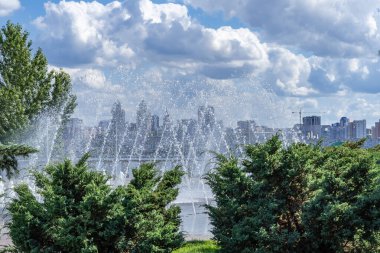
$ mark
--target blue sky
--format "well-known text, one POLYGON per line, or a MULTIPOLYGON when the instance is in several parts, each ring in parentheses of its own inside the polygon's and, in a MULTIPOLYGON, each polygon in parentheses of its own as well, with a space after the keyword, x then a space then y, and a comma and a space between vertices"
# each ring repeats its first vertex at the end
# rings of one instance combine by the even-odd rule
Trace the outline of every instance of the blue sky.
POLYGON ((75 116, 84 118, 88 124, 93 124, 98 120, 109 116, 110 106, 118 98, 126 110, 130 121, 134 121, 134 111, 139 100, 146 99, 154 112, 161 115, 167 106, 176 117, 196 117, 196 106, 206 103, 214 105, 220 119, 232 126, 237 119, 256 119, 260 123, 275 126, 290 126, 299 120, 291 112, 302 108, 306 111, 324 111, 323 123, 331 123, 344 116, 354 119, 367 119, 367 125, 373 125, 380 117, 379 83, 380 71, 377 52, 380 48, 380 15, 377 11, 380 0, 282 0, 221 0, 217 1, 207 0, 167 0, 87 1, 0 0, 0 18, 2 25, 8 20, 20 23, 30 34, 34 48, 41 47, 47 56, 51 68, 61 68, 71 75, 75 92, 79 103, 75 116))

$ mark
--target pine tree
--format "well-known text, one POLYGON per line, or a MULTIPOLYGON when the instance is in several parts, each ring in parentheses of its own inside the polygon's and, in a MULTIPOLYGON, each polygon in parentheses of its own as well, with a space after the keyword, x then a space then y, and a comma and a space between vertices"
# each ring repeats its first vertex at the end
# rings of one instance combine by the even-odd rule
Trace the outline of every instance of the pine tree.
POLYGON ((178 186, 184 173, 179 166, 164 173, 162 177, 159 176, 159 172, 152 163, 143 164, 139 169, 133 170, 133 178, 127 187, 126 197, 124 201, 125 211, 128 222, 125 227, 126 235, 126 239, 125 243, 127 252, 142 253, 169 253, 180 246, 183 241, 183 237, 179 230, 180 224, 180 207, 169 204, 175 200, 178 194, 178 186))
POLYGON ((364 141, 346 143, 339 147, 326 147, 307 145, 299 143, 284 147, 277 135, 264 144, 248 145, 245 150, 245 159, 240 163, 236 158, 218 155, 215 169, 208 174, 206 178, 215 196, 216 206, 208 206, 214 237, 220 245, 222 252, 237 253, 260 252, 316 252, 380 252, 380 152, 378 147, 370 150, 360 148, 364 141))
POLYGON ((13 171, 17 171, 17 165, 16 156, 21 155, 25 156, 37 150, 22 145, 18 146, 11 142, 20 142, 20 136, 26 135, 27 127, 33 124, 42 113, 49 113, 53 115, 63 111, 63 122, 65 122, 73 111, 75 107, 75 96, 71 94, 71 83, 69 75, 61 71, 48 70, 48 61, 39 48, 34 55, 32 52, 32 43, 28 38, 28 33, 23 30, 21 26, 9 22, 0 29, 0 143, 2 147, 0 150, 0 170, 6 170, 9 177, 13 171))
POLYGON ((146 164, 133 170, 134 178, 128 186, 120 186, 113 190, 104 174, 89 170, 86 163, 87 155, 74 165, 68 160, 60 164, 47 166, 43 172, 36 172, 34 175, 39 194, 43 197, 39 202, 27 185, 20 185, 16 187, 17 198, 12 201, 9 208, 12 219, 9 226, 15 252, 60 252, 64 253, 95 252, 101 252, 168 253, 181 246, 183 239, 179 229, 180 221, 179 214, 180 210, 177 206, 169 205, 178 195, 177 187, 183 174, 179 167, 167 171, 160 178, 158 170, 151 164, 146 164))

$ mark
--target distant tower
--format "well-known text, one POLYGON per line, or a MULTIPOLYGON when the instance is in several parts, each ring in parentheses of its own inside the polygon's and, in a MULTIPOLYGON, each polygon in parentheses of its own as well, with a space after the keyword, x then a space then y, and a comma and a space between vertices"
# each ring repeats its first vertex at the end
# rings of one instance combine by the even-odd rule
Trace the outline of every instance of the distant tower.
POLYGON ((136 119, 137 126, 138 128, 144 126, 146 122, 146 116, 148 111, 147 106, 147 105, 143 99, 139 104, 138 107, 136 119))
POLYGON ((165 114, 163 120, 163 126, 167 128, 171 125, 171 121, 170 116, 168 112, 167 107, 165 110, 165 114))
POLYGON ((151 115, 148 109, 146 102, 143 99, 138 106, 138 108, 136 118, 137 128, 146 131, 150 131, 152 127, 151 124, 151 115))
POLYGON ((310 138, 312 139, 321 137, 321 117, 319 116, 306 116, 308 117, 303 117, 303 132, 305 137, 310 138))
POLYGON ((121 104, 118 100, 113 106, 111 113, 112 113, 111 126, 110 124, 109 138, 110 144, 114 147, 113 151, 116 155, 119 146, 122 140, 122 135, 123 137, 125 130, 126 132, 125 111, 121 108, 121 104))
POLYGON ((204 132, 213 130, 216 121, 215 118, 215 112, 214 107, 210 106, 200 106, 198 109, 198 123, 202 130, 204 132))
POLYGON ((160 125, 159 124, 159 116, 157 115, 152 115, 151 120, 152 131, 156 131, 155 132, 159 130, 160 125))
POLYGON ((341 117, 340 122, 340 126, 343 127, 347 126, 349 122, 349 118, 345 117, 341 117))

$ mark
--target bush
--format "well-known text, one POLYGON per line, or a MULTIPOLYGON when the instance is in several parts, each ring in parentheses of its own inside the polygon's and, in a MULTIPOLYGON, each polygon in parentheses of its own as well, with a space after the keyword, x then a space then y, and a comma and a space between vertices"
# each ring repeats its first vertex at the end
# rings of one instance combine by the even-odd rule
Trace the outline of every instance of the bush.
POLYGON ((153 164, 146 164, 133 171, 134 178, 128 186, 122 186, 112 189, 108 182, 108 178, 101 173, 90 171, 86 164, 87 155, 74 165, 68 160, 61 164, 48 166, 43 173, 35 173, 35 179, 41 199, 36 197, 26 185, 17 186, 15 190, 18 196, 10 205, 9 209, 12 217, 10 225, 10 235, 17 252, 142 252, 170 252, 181 245, 183 240, 182 235, 179 231, 180 220, 179 215, 179 208, 175 206, 168 206, 176 197, 178 193, 177 187, 183 174, 179 167, 169 170, 161 178, 153 164))
POLYGON ((240 163, 237 158, 218 155, 216 168, 207 175, 206 179, 215 195, 216 207, 208 206, 214 237, 222 248, 221 252, 237 253, 246 252, 376 252, 379 248, 379 199, 379 179, 380 171, 374 158, 378 151, 361 149, 359 143, 349 143, 340 147, 326 148, 299 143, 284 147, 276 135, 266 143, 248 146, 245 150, 246 158, 240 163))

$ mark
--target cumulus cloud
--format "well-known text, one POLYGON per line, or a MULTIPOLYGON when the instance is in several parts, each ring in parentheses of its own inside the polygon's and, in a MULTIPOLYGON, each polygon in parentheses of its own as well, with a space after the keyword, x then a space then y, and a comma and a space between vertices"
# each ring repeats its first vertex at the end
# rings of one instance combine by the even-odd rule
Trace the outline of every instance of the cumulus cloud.
POLYGON ((36 27, 41 30, 39 40, 52 60, 54 64, 62 66, 84 65, 96 63, 101 66, 117 63, 122 63, 127 64, 134 55, 134 52, 129 45, 127 41, 119 40, 115 31, 127 23, 130 17, 127 9, 123 8, 120 2, 114 2, 104 5, 95 1, 91 2, 71 2, 62 1, 58 3, 49 2, 45 3, 45 7, 46 15, 33 20, 36 27))
POLYGON ((7 16, 13 12, 17 10, 21 7, 20 1, 18 0, 0 0, 0 17, 3 16, 7 16))
POLYGON ((355 92, 368 93, 380 93, 380 87, 377 83, 380 77, 380 71, 378 67, 378 59, 354 58, 347 59, 345 58, 334 59, 330 58, 312 57, 309 60, 311 67, 311 72, 309 78, 309 82, 313 83, 315 87, 319 90, 321 94, 329 94, 338 93, 348 89, 355 92))
MULTIPOLYGON (((367 102, 362 104, 369 108, 374 103, 373 94, 380 93, 378 60, 371 55, 379 38, 377 19, 374 15, 373 1, 368 0, 360 4, 353 1, 337 1, 317 0, 313 1, 287 0, 278 2, 251 0, 228 1, 188 0, 184 2, 209 12, 223 11, 227 18, 236 17, 246 23, 247 27, 237 28, 226 26, 210 28, 196 20, 190 15, 186 5, 177 3, 156 4, 149 0, 129 0, 107 3, 62 1, 58 3, 49 2, 45 4, 45 14, 33 21, 39 32, 38 42, 47 54, 50 62, 65 69, 71 74, 80 102, 90 108, 92 101, 97 101, 102 105, 99 110, 104 114, 116 98, 126 102, 131 114, 140 99, 144 98, 157 105, 165 101, 163 106, 176 107, 184 116, 193 107, 206 102, 222 107, 227 105, 232 108, 227 118, 235 119, 236 108, 246 108, 245 118, 253 118, 255 113, 243 105, 250 104, 265 117, 271 110, 290 117, 291 111, 301 107, 309 107, 314 110, 332 111, 323 106, 335 103, 344 103, 344 108, 338 113, 347 113, 351 109, 358 115, 358 107, 351 106, 355 100, 348 99, 362 93, 367 102)), ((331 111, 330 120, 337 117, 331 111)))
POLYGON ((229 27, 222 27, 218 29, 211 29, 192 22, 185 6, 171 3, 165 4, 154 4, 149 0, 133 1, 122 3, 117 1, 104 5, 97 2, 67 2, 63 1, 57 4, 49 2, 45 5, 46 15, 36 19, 34 23, 41 31, 40 41, 44 45, 54 64, 67 65, 75 65, 98 64, 104 66, 133 63, 146 60, 191 72, 199 71, 207 75, 218 77, 218 71, 225 77, 256 70, 260 71, 268 67, 267 50, 265 45, 259 41, 257 35, 247 29, 233 29, 229 27))
POLYGON ((223 11, 227 18, 236 17, 252 28, 260 30, 265 38, 273 42, 289 45, 314 54, 320 56, 330 56, 349 57, 366 55, 372 57, 376 54, 379 38, 379 19, 377 11, 378 2, 373 0, 365 0, 361 1, 351 0, 314 0, 310 1, 300 0, 287 0, 281 1, 271 0, 267 1, 255 0, 220 0, 217 5, 213 0, 185 0, 185 3, 209 12, 223 11))
POLYGON ((70 2, 62 1, 58 3, 49 2, 45 4, 46 15, 36 18, 34 24, 41 30, 39 40, 47 51, 49 58, 56 65, 71 67, 83 66, 87 68, 93 65, 107 67, 128 64, 135 66, 149 64, 172 70, 181 75, 202 75, 216 79, 240 78, 249 75, 267 77, 285 94, 305 96, 316 92, 307 81, 306 75, 310 72, 307 61, 305 58, 277 45, 267 44, 260 40, 258 34, 246 28, 235 29, 227 26, 215 29, 206 27, 196 22, 189 16, 187 6, 172 3, 162 4, 155 4, 149 0, 112 2, 106 5, 96 2, 70 2))

